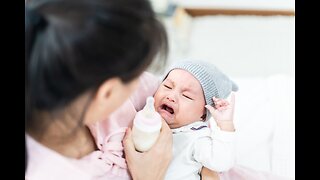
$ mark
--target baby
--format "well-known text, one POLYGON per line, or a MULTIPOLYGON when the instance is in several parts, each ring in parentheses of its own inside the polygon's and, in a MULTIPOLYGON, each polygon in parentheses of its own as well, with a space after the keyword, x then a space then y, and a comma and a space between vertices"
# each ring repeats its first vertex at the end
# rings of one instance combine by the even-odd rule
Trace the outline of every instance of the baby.
POLYGON ((229 170, 234 165, 235 149, 235 131, 233 122, 234 102, 234 95, 230 92, 239 90, 237 85, 213 65, 208 63, 197 61, 180 61, 171 67, 154 95, 155 101, 155 109, 169 125, 173 133, 173 158, 167 172, 165 179, 200 179, 200 171, 203 166, 215 171, 220 172, 229 170), (231 99, 230 104, 226 99, 231 93, 231 99), (209 121, 212 126, 209 128, 209 121))

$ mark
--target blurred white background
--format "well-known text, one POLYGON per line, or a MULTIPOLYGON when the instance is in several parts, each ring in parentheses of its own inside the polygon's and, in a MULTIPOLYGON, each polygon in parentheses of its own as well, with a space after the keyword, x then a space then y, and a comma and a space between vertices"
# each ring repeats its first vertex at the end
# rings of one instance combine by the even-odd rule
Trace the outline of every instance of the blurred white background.
MULTIPOLYGON (((295 168, 295 113, 295 83, 295 27, 294 0, 214 0, 181 0, 165 1, 151 0, 165 25, 169 36, 170 50, 168 66, 175 61, 190 58, 208 61, 214 64, 233 79, 239 86, 239 90, 236 95, 236 101, 235 124, 238 132, 237 145, 237 163, 255 169, 270 172, 287 177, 294 178, 295 168), (187 9, 207 9, 212 10, 209 14, 200 16, 191 16, 187 9), (268 11, 268 16, 261 13, 268 11), (171 7, 175 7, 173 12, 171 7), (215 14, 214 11, 221 12, 215 14), (282 12, 287 12, 284 16, 282 12)), ((154 71, 160 67, 154 66, 150 70, 162 76, 163 71, 154 71)))

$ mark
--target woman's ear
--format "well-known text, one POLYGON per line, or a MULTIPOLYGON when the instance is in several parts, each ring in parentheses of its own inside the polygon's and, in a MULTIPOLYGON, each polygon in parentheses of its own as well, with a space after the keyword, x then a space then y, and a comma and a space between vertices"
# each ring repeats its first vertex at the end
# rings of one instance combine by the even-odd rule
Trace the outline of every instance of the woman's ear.
POLYGON ((138 80, 137 79, 130 81, 132 82, 125 83, 119 78, 118 77, 114 77, 109 79, 102 83, 96 92, 94 100, 95 101, 94 106, 99 110, 101 110, 105 116, 109 116, 113 111, 121 106, 124 102, 124 101, 128 99, 130 95, 137 86, 138 82, 138 80))
POLYGON ((128 99, 130 95, 137 86, 138 82, 138 79, 134 80, 130 81, 132 82, 125 83, 119 78, 118 77, 114 77, 109 79, 105 81, 99 86, 94 95, 94 97, 87 114, 88 114, 88 119, 93 119, 93 121, 90 120, 91 122, 107 118, 108 116, 118 108, 128 99))
POLYGON ((107 80, 102 83, 98 89, 96 93, 95 99, 96 97, 99 100, 105 101, 106 100, 111 96, 114 90, 121 81, 119 78, 111 78, 107 80))
POLYGON ((88 114, 90 114, 90 119, 99 120, 100 120, 109 116, 117 107, 117 98, 119 95, 119 87, 121 87, 122 82, 120 78, 110 78, 102 83, 95 92, 93 100, 88 114))
POLYGON ((114 77, 116 78, 111 78, 103 82, 100 86, 96 92, 95 99, 98 105, 98 107, 105 109, 103 110, 109 109, 113 106, 115 102, 114 102, 116 97, 119 96, 119 90, 120 92, 122 91, 118 88, 121 87, 122 83, 121 79, 114 77))

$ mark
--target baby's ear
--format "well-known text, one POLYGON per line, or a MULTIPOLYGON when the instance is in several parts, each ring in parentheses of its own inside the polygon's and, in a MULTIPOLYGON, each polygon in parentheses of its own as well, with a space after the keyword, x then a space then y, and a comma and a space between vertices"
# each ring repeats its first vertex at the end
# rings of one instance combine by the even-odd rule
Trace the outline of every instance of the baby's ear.
POLYGON ((216 108, 214 101, 211 106, 215 108, 216 108))
POLYGON ((201 119, 205 121, 207 116, 206 112, 205 115, 204 113, 201 117, 201 119))

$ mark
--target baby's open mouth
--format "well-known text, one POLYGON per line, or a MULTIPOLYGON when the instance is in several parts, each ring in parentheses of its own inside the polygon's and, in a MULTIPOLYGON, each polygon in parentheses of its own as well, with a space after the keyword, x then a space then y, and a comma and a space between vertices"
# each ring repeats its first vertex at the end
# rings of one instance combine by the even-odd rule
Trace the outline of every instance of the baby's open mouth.
POLYGON ((162 109, 170 113, 170 114, 174 114, 174 112, 173 108, 165 104, 163 104, 162 106, 161 104, 161 109, 162 109))

